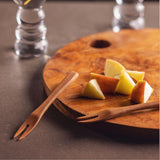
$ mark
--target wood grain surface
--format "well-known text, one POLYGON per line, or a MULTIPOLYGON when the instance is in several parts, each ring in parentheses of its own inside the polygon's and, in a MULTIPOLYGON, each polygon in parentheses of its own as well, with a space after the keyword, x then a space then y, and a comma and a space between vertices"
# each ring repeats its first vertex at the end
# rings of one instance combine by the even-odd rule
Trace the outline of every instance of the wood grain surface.
MULTIPOLYGON (((49 94, 49 91, 53 90, 58 83, 62 80, 67 73, 71 71, 75 71, 79 73, 79 78, 71 85, 59 96, 59 100, 63 106, 67 106, 69 110, 74 111, 81 114, 87 114, 103 110, 107 108, 114 107, 122 107, 133 103, 128 99, 128 96, 118 94, 114 95, 110 94, 106 94, 106 100, 96 100, 84 98, 81 97, 80 94, 82 90, 85 85, 90 79, 90 72, 103 73, 104 69, 105 60, 108 58, 115 60, 119 62, 123 65, 129 70, 145 71, 145 78, 154 89, 154 91, 151 96, 148 102, 154 101, 159 99, 160 79, 159 69, 160 63, 160 29, 144 29, 142 30, 123 30, 118 33, 113 33, 112 31, 99 33, 82 38, 67 45, 57 51, 53 56, 47 63, 44 69, 43 73, 43 77, 47 94, 49 94)), ((150 129, 159 129, 159 111, 144 111, 142 112, 133 114, 120 117, 106 121, 108 123, 139 128, 150 129)))

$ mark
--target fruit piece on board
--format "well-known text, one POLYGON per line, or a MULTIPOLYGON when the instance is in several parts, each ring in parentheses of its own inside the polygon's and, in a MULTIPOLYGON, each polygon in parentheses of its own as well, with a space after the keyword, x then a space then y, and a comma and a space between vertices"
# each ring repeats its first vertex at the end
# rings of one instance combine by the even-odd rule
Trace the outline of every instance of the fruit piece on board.
POLYGON ((151 95, 153 91, 152 87, 147 83, 149 82, 142 80, 144 81, 141 81, 137 82, 137 83, 133 89, 131 93, 130 98, 133 102, 138 103, 146 103, 151 95))
POLYGON ((118 84, 117 85, 116 92, 122 94, 126 95, 130 95, 135 85, 134 81, 132 79, 129 75, 125 70, 122 70, 121 73, 118 84))
POLYGON ((105 99, 105 97, 102 92, 98 84, 96 79, 93 79, 89 81, 83 90, 81 94, 81 96, 89 98, 97 99, 101 99, 101 100, 105 99))
POLYGON ((117 85, 119 81, 120 80, 112 77, 105 76, 100 74, 95 73, 91 73, 91 79, 96 79, 101 89, 104 94, 109 93, 115 93, 115 90, 117 85))
POLYGON ((135 71, 133 71, 127 70, 127 72, 136 82, 140 81, 144 79, 145 72, 135 71))
POLYGON ((125 67, 118 62, 114 60, 110 59, 106 59, 104 73, 105 76, 114 77, 118 75, 120 75, 122 70, 125 70, 125 67))

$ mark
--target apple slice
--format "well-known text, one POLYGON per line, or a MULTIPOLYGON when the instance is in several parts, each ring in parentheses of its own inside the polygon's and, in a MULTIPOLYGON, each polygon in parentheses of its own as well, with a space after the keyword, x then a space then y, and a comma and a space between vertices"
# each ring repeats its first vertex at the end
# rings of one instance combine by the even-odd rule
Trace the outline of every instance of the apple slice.
POLYGON ((117 85, 116 92, 127 95, 130 95, 132 91, 133 87, 134 89, 135 84, 131 77, 129 75, 125 70, 122 70, 121 73, 119 81, 117 85))
POLYGON ((114 60, 110 59, 106 59, 105 67, 104 72, 104 74, 105 76, 114 77, 118 75, 120 75, 122 70, 125 70, 125 67, 118 62, 114 60))
POLYGON ((127 70, 127 72, 136 82, 140 81, 144 79, 145 72, 135 71, 133 71, 127 70))
POLYGON ((118 79, 111 77, 106 76, 99 74, 95 73, 91 73, 91 79, 96 79, 103 93, 115 93, 115 90, 118 83, 119 79, 118 79))
POLYGON ((91 98, 96 99, 105 99, 105 97, 102 92, 98 84, 96 79, 93 79, 89 81, 83 90, 81 94, 83 97, 91 98))
POLYGON ((152 87, 147 83, 149 82, 142 80, 144 81, 141 81, 137 82, 137 83, 133 89, 131 94, 130 97, 133 102, 138 103, 146 103, 149 98, 151 95, 153 91, 152 87))

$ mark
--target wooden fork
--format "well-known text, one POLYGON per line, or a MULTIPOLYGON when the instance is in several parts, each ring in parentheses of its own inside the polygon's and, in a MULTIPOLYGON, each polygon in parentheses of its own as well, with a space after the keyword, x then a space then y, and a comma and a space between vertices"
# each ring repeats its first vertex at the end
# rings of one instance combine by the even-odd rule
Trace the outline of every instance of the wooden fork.
MULTIPOLYGON (((69 108, 68 110, 68 107, 67 107, 63 104, 62 103, 59 99, 55 99, 55 101, 53 103, 54 106, 64 115, 69 118, 73 120, 77 120, 75 119, 77 118, 76 111, 75 112, 71 112, 69 108)), ((49 95, 53 92, 51 91, 50 90, 44 80, 44 85, 43 83, 45 90, 46 94, 49 95)))
POLYGON ((83 123, 88 123, 102 121, 118 117, 131 113, 135 111, 147 109, 158 109, 159 107, 159 101, 157 101, 153 102, 147 103, 132 105, 124 107, 112 108, 101 111, 97 113, 90 114, 85 116, 78 117, 77 120, 78 122, 83 123))
POLYGON ((17 138, 20 134, 20 138, 19 136, 18 140, 22 140, 24 138, 33 130, 40 120, 44 114, 53 102, 63 90, 67 87, 78 77, 78 73, 73 71, 69 73, 62 81, 53 91, 48 97, 38 108, 33 111, 30 115, 24 122, 19 129, 18 129, 13 138, 17 138))

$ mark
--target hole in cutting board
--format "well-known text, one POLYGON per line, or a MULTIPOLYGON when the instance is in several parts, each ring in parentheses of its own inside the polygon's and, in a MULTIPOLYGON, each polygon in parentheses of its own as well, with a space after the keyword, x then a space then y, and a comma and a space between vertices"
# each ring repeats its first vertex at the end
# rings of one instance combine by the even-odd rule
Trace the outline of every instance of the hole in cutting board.
POLYGON ((108 41, 104 40, 97 40, 93 41, 90 45, 91 47, 96 48, 106 48, 110 46, 111 45, 108 41))

